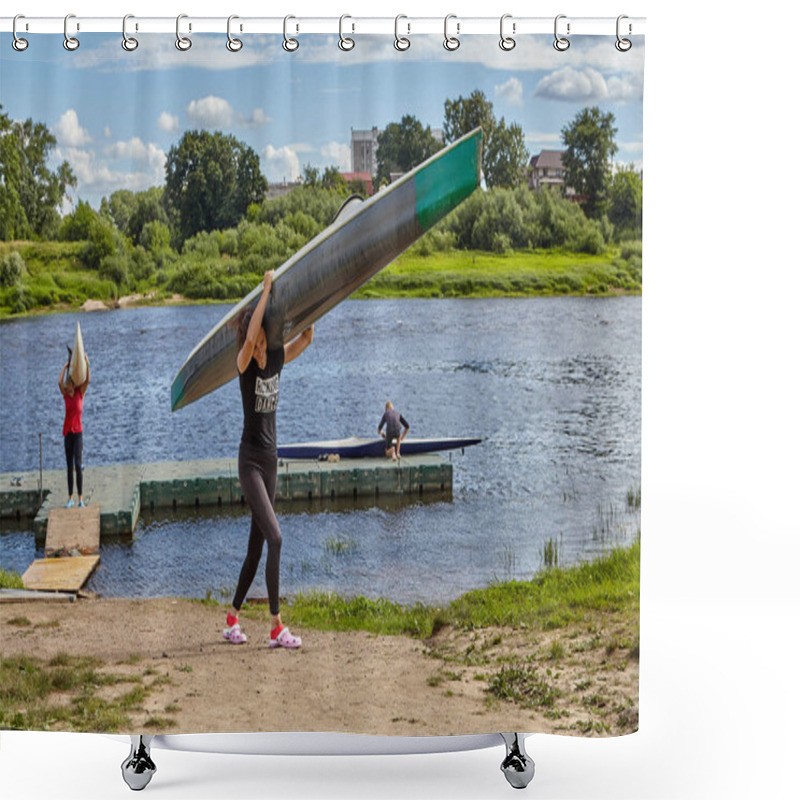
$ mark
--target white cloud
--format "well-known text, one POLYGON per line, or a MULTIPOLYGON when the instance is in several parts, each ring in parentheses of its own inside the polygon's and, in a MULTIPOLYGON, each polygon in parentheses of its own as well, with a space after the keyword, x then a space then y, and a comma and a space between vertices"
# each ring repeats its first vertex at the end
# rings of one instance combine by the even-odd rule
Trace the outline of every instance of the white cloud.
POLYGON ((58 161, 68 160, 78 181, 73 194, 78 197, 107 195, 122 188, 138 191, 154 186, 163 184, 165 154, 153 145, 143 143, 138 139, 133 139, 127 142, 118 142, 105 147, 101 153, 92 147, 78 147, 56 148, 54 155, 58 161))
POLYGON ((322 156, 327 159, 333 162, 333 165, 341 172, 348 172, 351 168, 351 154, 349 144, 341 142, 333 141, 322 146, 320 150, 322 156))
POLYGON ((271 145, 267 145, 263 153, 264 171, 269 182, 296 181, 300 176, 300 164, 297 154, 291 147, 285 146, 276 148, 271 145))
POLYGON ((272 121, 271 118, 266 115, 262 108, 254 108, 249 117, 240 117, 239 119, 242 124, 248 127, 260 127, 265 125, 272 121))
POLYGON ((112 136, 112 132, 109 126, 107 124, 104 129, 104 134, 105 138, 111 138, 112 136))
POLYGON ((168 133, 175 133, 179 131, 180 125, 178 116, 164 111, 158 117, 157 125, 159 129, 168 133))
POLYGON ((495 96, 499 99, 513 106, 523 106, 523 86, 521 81, 517 78, 512 76, 507 82, 494 87, 495 96))
POLYGON ((202 128, 230 128, 234 119, 233 109, 228 100, 212 95, 196 100, 192 100, 186 110, 188 116, 192 123, 202 128))
POLYGON ((639 76, 611 76, 606 80, 600 72, 589 66, 579 70, 568 66, 551 73, 540 80, 534 92, 535 97, 552 100, 581 103, 607 101, 623 102, 642 99, 642 84, 639 76))
POLYGON ((90 142, 91 138, 87 131, 80 125, 77 113, 74 109, 68 109, 60 118, 55 126, 55 132, 57 140, 60 145, 67 147, 82 147, 90 142))
POLYGON ((166 162, 166 154, 153 143, 145 144, 138 136, 126 141, 119 141, 106 148, 106 154, 115 159, 126 159, 149 167, 154 169, 163 170, 166 162))

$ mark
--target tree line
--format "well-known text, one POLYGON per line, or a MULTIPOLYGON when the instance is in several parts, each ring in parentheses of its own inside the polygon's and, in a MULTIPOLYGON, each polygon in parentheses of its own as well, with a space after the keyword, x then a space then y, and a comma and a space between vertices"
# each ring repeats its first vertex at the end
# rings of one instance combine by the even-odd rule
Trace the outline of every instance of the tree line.
MULTIPOLYGON (((67 191, 77 183, 69 163, 48 167, 57 140, 43 123, 11 121, 0 106, 0 240, 55 240, 71 244, 82 265, 121 289, 154 283, 188 296, 230 298, 247 292, 252 277, 280 264, 328 224, 346 195, 367 187, 348 185, 335 168, 304 167, 303 183, 287 195, 269 200, 257 153, 246 144, 222 132, 187 131, 167 154, 164 185, 137 192, 122 188, 103 198, 97 211, 80 199, 71 214, 60 215, 67 191)), ((612 240, 641 238, 642 176, 631 167, 612 173, 612 160, 616 151, 614 117, 595 108, 584 109, 563 129, 565 182, 578 192, 581 202, 576 204, 551 191, 531 192, 526 185, 529 157, 520 125, 495 118, 493 106, 480 91, 445 102, 442 141, 410 114, 389 125, 379 134, 377 182, 387 182, 391 173, 408 171, 442 147, 480 125, 484 133, 483 169, 489 192, 477 192, 421 242, 420 253, 456 248, 506 252, 517 249, 560 247, 578 252, 598 253, 612 240)), ((19 287, 26 270, 23 259, 7 252, 0 259, 0 289, 19 287)))

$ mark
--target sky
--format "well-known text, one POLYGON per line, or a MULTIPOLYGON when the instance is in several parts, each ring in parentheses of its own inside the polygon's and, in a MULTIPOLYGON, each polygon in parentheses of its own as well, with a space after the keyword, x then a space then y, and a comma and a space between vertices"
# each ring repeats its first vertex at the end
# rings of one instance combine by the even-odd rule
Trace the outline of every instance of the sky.
POLYGON ((120 34, 82 34, 79 50, 66 53, 60 36, 32 36, 29 48, 21 54, 0 42, 0 103, 12 119, 43 121, 58 138, 53 162, 69 161, 78 180, 72 195, 98 206, 101 198, 122 187, 136 191, 163 184, 166 155, 187 129, 221 130, 250 145, 260 157, 262 170, 270 182, 298 179, 305 164, 351 170, 350 129, 381 128, 409 113, 433 129, 443 126, 445 100, 465 97, 479 88, 493 104, 495 116, 521 125, 531 156, 543 149, 561 149, 561 131, 583 107, 594 105, 615 115, 617 162, 642 167, 643 36, 627 54, 616 51, 613 37, 573 37, 566 53, 555 52, 551 36, 525 36, 510 53, 499 49, 496 36, 471 36, 454 53, 444 50, 441 36, 412 36, 412 46, 402 54, 394 49, 392 36, 357 35, 355 48, 343 53, 337 46, 338 36, 302 35, 298 51, 289 54, 282 49, 280 35, 246 35, 241 51, 230 54, 221 35, 196 35, 190 51, 178 52, 172 35, 140 35, 138 49, 128 53, 120 47, 120 34))

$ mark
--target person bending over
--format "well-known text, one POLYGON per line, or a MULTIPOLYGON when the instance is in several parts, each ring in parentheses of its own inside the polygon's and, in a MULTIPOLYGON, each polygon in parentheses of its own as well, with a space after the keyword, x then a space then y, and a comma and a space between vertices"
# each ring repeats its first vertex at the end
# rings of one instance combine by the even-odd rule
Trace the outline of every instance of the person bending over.
POLYGON ((392 402, 388 401, 385 406, 385 410, 378 427, 378 434, 386 438, 386 458, 391 457, 393 461, 397 461, 400 457, 400 449, 401 443, 406 436, 409 430, 409 424, 401 414, 393 406, 392 402), (384 425, 386 426, 386 432, 381 431, 384 425), (403 429, 401 433, 401 425, 403 429))
POLYGON ((258 569, 265 540, 267 544, 266 581, 271 616, 270 647, 297 648, 301 646, 301 638, 293 635, 281 621, 279 595, 280 560, 282 536, 274 508, 277 478, 276 410, 278 405, 280 376, 283 366, 298 357, 313 342, 313 324, 286 346, 270 349, 266 337, 264 321, 273 275, 271 271, 265 273, 262 293, 255 309, 246 311, 239 323, 237 364, 244 417, 244 423, 238 457, 238 474, 244 497, 251 511, 251 521, 247 554, 241 569, 237 587, 223 633, 224 639, 235 644, 244 644, 247 640, 239 622, 239 612, 258 569))

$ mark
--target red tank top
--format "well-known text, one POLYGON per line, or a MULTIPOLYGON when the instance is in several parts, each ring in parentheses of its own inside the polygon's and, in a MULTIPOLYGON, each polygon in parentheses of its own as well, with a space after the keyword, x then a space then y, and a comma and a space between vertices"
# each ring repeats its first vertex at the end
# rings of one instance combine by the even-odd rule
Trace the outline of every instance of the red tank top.
POLYGON ((75 390, 72 396, 64 394, 65 408, 65 417, 63 429, 63 435, 65 436, 69 433, 77 433, 82 432, 82 422, 83 396, 82 392, 75 390))

